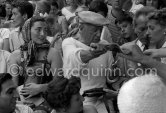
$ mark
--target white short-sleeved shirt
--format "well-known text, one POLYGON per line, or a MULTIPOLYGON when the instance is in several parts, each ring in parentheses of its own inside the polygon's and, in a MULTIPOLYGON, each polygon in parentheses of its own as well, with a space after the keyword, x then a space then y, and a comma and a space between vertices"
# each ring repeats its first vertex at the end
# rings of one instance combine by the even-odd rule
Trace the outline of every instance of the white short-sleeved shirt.
POLYGON ((13 29, 10 34, 9 36, 9 40, 10 48, 11 52, 12 52, 20 48, 20 46, 24 44, 24 41, 22 37, 22 33, 20 32, 20 28, 19 27, 14 29, 13 29))
POLYGON ((81 79, 81 89, 80 91, 81 93, 86 90, 93 88, 105 87, 106 85, 106 70, 104 69, 110 69, 112 63, 114 59, 113 60, 112 52, 110 51, 100 56, 89 61, 87 64, 83 63, 80 57, 80 54, 81 50, 90 50, 90 47, 71 37, 66 39, 62 42, 63 58, 64 65, 63 63, 64 75, 65 77, 70 78, 71 75, 75 76, 79 76, 81 79))
POLYGON ((7 70, 8 66, 9 58, 11 53, 9 53, 9 52, 4 50, 0 50, 0 73, 7 73, 8 68, 7 70))
POLYGON ((10 30, 6 28, 0 28, 0 49, 2 49, 3 45, 3 41, 4 39, 8 39, 9 38, 10 30))
POLYGON ((15 112, 13 113, 33 113, 33 110, 29 107, 21 104, 17 104, 16 107, 15 112))

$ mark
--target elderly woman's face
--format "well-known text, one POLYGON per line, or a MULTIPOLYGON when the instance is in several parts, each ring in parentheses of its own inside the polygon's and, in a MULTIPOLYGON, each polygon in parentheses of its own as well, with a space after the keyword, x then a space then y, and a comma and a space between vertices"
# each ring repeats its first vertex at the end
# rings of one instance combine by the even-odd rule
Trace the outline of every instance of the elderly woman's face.
POLYGON ((68 109, 68 113, 78 113, 82 111, 83 109, 83 104, 84 98, 79 94, 75 94, 77 95, 73 95, 70 102, 70 108, 68 109))
POLYGON ((146 6, 151 6, 155 8, 158 8, 158 0, 146 0, 146 6))
POLYGON ((153 44, 157 44, 162 41, 162 39, 166 36, 164 34, 165 30, 161 25, 157 24, 157 20, 149 20, 147 24, 148 30, 147 28, 146 36, 147 34, 150 39, 150 43, 153 44))
POLYGON ((31 28, 31 37, 34 42, 38 44, 42 44, 45 39, 46 39, 47 33, 47 27, 46 22, 38 21, 34 23, 31 28))

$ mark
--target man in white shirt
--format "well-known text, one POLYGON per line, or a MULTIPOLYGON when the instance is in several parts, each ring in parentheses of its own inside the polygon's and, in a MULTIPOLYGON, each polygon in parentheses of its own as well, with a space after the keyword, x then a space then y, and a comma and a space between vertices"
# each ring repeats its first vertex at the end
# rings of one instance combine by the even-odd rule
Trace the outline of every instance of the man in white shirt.
POLYGON ((33 113, 32 109, 27 106, 23 105, 16 105, 16 102, 19 97, 19 95, 16 89, 17 87, 12 80, 12 76, 10 74, 6 73, 1 73, 0 76, 0 113, 33 113))
MULTIPOLYGON (((79 76, 81 79, 81 87, 80 91, 81 93, 86 90, 94 88, 97 88, 106 87, 107 70, 108 71, 113 61, 113 59, 112 52, 108 51, 108 52, 102 48, 101 49, 98 45, 99 43, 106 44, 107 42, 100 39, 101 34, 103 26, 109 24, 109 21, 101 15, 100 14, 89 11, 83 11, 78 13, 79 21, 79 30, 75 37, 71 37, 66 39, 62 42, 63 56, 64 65, 63 66, 64 72, 64 76, 68 78, 72 76, 79 76), (96 49, 93 48, 96 47, 96 49)), ((105 106, 102 99, 96 98, 90 98, 86 97, 84 103, 86 105, 95 105, 99 113, 107 113, 105 106)), ((110 105, 110 110, 111 109, 112 105, 110 105)))

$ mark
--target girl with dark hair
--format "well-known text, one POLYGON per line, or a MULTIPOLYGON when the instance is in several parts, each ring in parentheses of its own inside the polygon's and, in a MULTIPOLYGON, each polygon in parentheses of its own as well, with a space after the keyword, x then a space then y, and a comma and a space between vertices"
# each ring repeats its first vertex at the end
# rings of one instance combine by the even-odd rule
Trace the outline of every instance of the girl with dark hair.
MULTIPOLYGON (((146 49, 145 54, 150 55, 155 54, 158 50, 163 49, 166 47, 166 8, 162 9, 156 11, 150 15, 149 14, 147 26, 148 27, 147 30, 146 34, 149 38, 150 40, 149 49, 151 50, 147 50, 146 49)), ((162 63, 166 63, 166 58, 163 56, 166 56, 166 55, 162 56, 164 55, 161 55, 166 53, 161 53, 161 52, 160 50, 159 52, 159 54, 154 56, 156 58, 162 62, 162 63)))

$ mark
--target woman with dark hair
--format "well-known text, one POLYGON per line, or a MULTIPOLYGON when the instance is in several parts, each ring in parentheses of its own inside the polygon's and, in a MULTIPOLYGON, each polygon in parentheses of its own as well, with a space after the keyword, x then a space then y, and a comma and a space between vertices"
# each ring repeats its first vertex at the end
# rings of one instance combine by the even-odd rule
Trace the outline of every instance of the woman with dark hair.
POLYGON ((61 76, 59 77, 58 77, 48 85, 47 96, 46 94, 46 99, 48 103, 48 104, 55 110, 51 112, 54 113, 97 113, 96 109, 92 106, 83 106, 83 104, 84 98, 80 95, 79 91, 80 92, 81 85, 80 80, 79 78, 75 77, 74 76, 69 79, 65 78, 61 76))
MULTIPOLYGON (((150 40, 149 47, 147 48, 152 49, 161 49, 166 47, 166 8, 162 9, 156 11, 150 15, 149 14, 147 26, 148 27, 147 30, 146 34, 149 38, 150 40)), ((165 57, 163 58, 159 57, 161 56, 157 56, 155 57, 163 63, 166 63, 166 59, 165 57)), ((148 50, 144 52, 147 54, 150 55, 152 54, 148 52, 150 50, 148 50)))
MULTIPOLYGON (((24 41, 25 43, 20 49, 13 52, 10 58, 10 66, 14 66, 15 64, 16 68, 11 68, 10 72, 13 76, 13 80, 15 81, 17 85, 24 85, 20 87, 20 95, 22 95, 25 97, 26 101, 28 101, 38 106, 43 103, 44 100, 42 98, 42 92, 45 92, 47 89, 47 85, 51 80, 56 78, 58 75, 62 67, 62 60, 60 54, 56 48, 52 48, 51 49, 50 44, 46 38, 47 34, 47 25, 45 19, 41 17, 36 16, 27 20, 22 28, 22 32, 24 41), (40 101, 36 101, 38 100, 38 97, 40 101), (21 68, 18 68, 16 67, 20 67, 21 68), (19 72, 21 71, 22 73, 19 72)), ((24 98, 21 99, 24 101, 24 98)))

